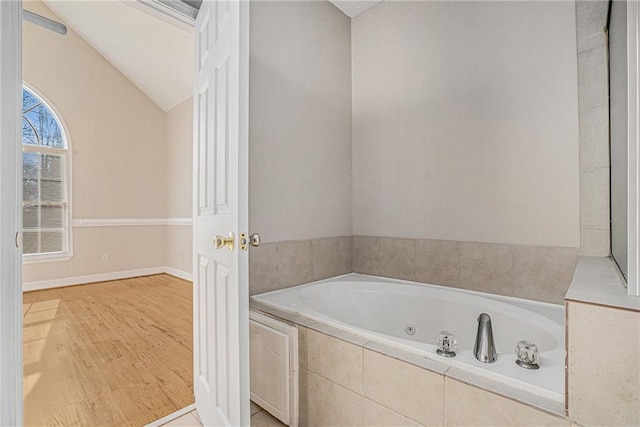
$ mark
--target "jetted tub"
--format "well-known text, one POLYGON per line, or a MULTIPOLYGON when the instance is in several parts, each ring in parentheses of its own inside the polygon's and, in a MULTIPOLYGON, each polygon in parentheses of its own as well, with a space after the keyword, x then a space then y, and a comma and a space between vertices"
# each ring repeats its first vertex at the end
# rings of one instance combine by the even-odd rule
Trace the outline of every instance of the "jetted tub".
POLYGON ((557 305, 420 283, 356 274, 350 274, 334 278, 253 296, 258 301, 363 336, 372 340, 401 348, 443 363, 470 371, 560 402, 564 401, 564 306, 557 305), (491 317, 498 359, 495 363, 488 364, 477 361, 473 355, 478 314, 487 312, 491 317), (527 370, 516 365, 515 346, 519 340, 529 340, 538 345, 540 353, 539 370, 527 370), (436 354, 436 333, 445 330, 454 334, 458 343, 455 358, 447 358, 436 354))

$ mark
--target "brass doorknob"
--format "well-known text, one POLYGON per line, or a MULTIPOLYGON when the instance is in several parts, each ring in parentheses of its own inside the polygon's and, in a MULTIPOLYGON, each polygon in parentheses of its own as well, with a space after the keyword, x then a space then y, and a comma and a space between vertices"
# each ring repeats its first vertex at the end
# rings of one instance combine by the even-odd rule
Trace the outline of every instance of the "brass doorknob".
POLYGON ((228 238, 226 238, 222 236, 216 235, 213 241, 215 249, 220 249, 224 247, 228 247, 230 251, 232 251, 234 247, 234 234, 230 231, 228 238))

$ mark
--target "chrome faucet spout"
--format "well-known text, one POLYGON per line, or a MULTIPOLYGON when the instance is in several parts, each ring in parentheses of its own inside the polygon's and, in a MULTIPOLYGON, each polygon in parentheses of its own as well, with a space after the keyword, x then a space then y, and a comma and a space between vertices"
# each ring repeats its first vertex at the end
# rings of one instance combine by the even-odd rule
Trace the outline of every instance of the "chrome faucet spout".
POLYGON ((490 316, 486 313, 481 313, 478 318, 478 325, 474 348, 474 355, 477 360, 484 363, 494 363, 497 359, 497 354, 494 342, 491 320, 490 316))

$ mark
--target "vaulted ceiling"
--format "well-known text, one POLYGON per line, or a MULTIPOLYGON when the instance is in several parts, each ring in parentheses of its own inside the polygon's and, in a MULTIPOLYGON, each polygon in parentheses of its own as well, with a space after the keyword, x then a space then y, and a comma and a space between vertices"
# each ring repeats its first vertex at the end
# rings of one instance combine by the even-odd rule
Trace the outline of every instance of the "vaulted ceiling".
POLYGON ((164 111, 168 111, 192 96, 193 68, 193 41, 192 28, 158 14, 150 14, 149 8, 134 1, 111 1, 89 0, 80 1, 44 0, 44 2, 63 22, 77 33, 164 111))
MULTIPOLYGON (((168 111, 192 96, 193 67, 193 32, 191 27, 166 17, 137 1, 113 1, 91 0, 76 1, 60 0, 43 0, 46 5, 68 26, 77 33, 164 111, 168 111)), ((328 0, 352 19, 383 0, 328 0)), ((182 0, 193 7, 198 8, 203 0, 182 0)))

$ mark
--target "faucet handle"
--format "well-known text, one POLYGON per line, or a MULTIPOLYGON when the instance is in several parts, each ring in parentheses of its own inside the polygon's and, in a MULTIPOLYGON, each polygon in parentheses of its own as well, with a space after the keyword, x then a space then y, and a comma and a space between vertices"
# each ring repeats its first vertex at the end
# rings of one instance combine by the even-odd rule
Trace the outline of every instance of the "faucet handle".
POLYGON ((456 357, 455 349, 457 344, 454 334, 447 331, 441 331, 436 335, 437 354, 441 355, 445 357, 456 357))
POLYGON ((528 369, 539 369, 538 360, 539 362, 539 353, 537 345, 531 342, 526 340, 522 340, 517 343, 515 351, 517 358, 516 363, 521 367, 528 369))

